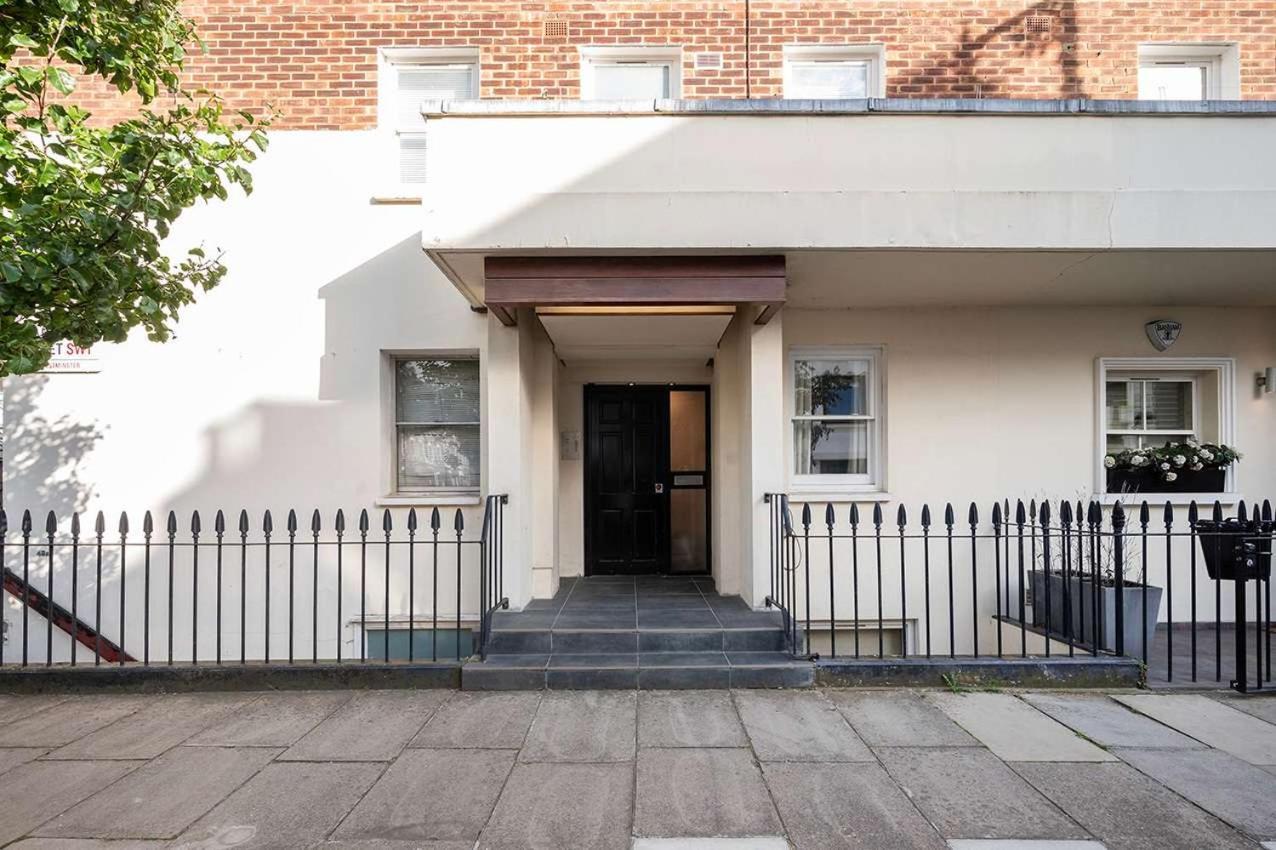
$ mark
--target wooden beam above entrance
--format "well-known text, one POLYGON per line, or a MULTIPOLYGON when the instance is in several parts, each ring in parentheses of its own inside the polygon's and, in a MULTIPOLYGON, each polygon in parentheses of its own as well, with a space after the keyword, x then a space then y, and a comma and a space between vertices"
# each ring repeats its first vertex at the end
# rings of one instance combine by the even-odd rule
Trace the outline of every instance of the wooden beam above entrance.
POLYGON ((768 256, 540 257, 488 257, 485 261, 485 304, 505 325, 514 325, 517 309, 543 307, 599 307, 706 306, 756 304, 762 308, 755 322, 764 325, 785 302, 786 275, 785 257, 768 256))

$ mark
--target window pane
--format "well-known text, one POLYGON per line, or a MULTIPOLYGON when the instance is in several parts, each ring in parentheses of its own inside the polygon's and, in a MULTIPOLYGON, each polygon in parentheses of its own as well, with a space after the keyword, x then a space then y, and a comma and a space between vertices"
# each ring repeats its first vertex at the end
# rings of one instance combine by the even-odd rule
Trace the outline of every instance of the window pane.
POLYGON ((845 61, 841 62, 795 62, 790 65, 789 81, 790 87, 786 91, 786 98, 829 99, 864 98, 868 96, 868 63, 864 61, 845 61))
POLYGON ((592 67, 593 81, 593 95, 594 99, 613 100, 669 98, 670 67, 666 64, 633 63, 629 64, 597 64, 592 67))
POLYGON ((395 106, 397 127, 423 126, 424 121, 420 113, 421 102, 428 100, 467 99, 475 96, 475 68, 471 65, 402 65, 398 69, 395 106))
POLYGON ((1192 402, 1191 383, 1182 381, 1170 382, 1144 382, 1144 390, 1146 397, 1146 427, 1150 430, 1187 430, 1191 428, 1192 419, 1191 400, 1192 402))
POLYGON ((478 487, 480 483, 480 431, 477 425, 463 426, 425 427, 410 426, 400 427, 398 434, 398 490, 409 491, 440 487, 478 487))
POLYGON ((795 361, 795 415, 806 416, 869 415, 867 394, 871 363, 869 359, 812 359, 795 361))
POLYGON ((442 424, 443 423, 479 422, 479 361, 472 359, 459 360, 403 360, 396 363, 396 418, 398 422, 442 424))
POLYGON ((706 432, 706 392, 691 390, 687 391, 673 390, 669 393, 670 422, 669 429, 670 471, 701 471, 707 469, 706 432))
POLYGON ((1125 450, 1140 449, 1140 437, 1137 435, 1117 435, 1109 434, 1107 438, 1107 443, 1106 452, 1114 454, 1125 450))
POLYGON ((801 475, 853 474, 866 475, 868 471, 869 422, 863 421, 814 421, 808 420, 795 422, 795 471, 801 475))
POLYGON ((1107 427, 1116 430, 1132 430, 1142 428, 1143 382, 1137 381, 1107 381, 1105 390, 1107 414, 1107 427))
POLYGON ((1153 65, 1140 67, 1138 79, 1139 98, 1145 100, 1201 100, 1206 98, 1206 68, 1194 65, 1153 65))

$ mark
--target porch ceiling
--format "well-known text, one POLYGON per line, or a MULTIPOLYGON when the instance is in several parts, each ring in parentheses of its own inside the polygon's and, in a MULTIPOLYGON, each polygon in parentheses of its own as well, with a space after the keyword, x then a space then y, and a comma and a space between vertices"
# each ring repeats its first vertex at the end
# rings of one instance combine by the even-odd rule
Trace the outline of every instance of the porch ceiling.
MULTIPOLYGON (((787 251, 787 305, 796 308, 983 305, 990 306, 1070 305, 1276 306, 1276 250, 1135 250, 1065 251, 897 250, 787 251)), ((434 256, 466 297, 477 306, 484 304, 484 253, 448 252, 434 256)), ((618 250, 609 252, 613 256, 628 253, 618 250)))
POLYGON ((703 361, 713 357, 720 339, 735 312, 729 309, 695 314, 582 315, 557 314, 538 311, 538 318, 553 342, 558 356, 568 362, 581 359, 607 360, 612 359, 694 359, 703 361))

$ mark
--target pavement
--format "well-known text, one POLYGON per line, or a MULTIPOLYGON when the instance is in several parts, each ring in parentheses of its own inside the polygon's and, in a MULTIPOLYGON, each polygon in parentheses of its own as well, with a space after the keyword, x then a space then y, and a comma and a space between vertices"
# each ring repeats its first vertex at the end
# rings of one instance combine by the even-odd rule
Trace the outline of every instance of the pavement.
POLYGON ((1059 850, 1276 847, 1276 695, 880 690, 459 692, 438 690, 47 696, 0 696, 0 845, 27 848, 269 847, 274 848, 535 848, 675 850, 779 850, 783 848, 956 848, 960 850, 1059 850))

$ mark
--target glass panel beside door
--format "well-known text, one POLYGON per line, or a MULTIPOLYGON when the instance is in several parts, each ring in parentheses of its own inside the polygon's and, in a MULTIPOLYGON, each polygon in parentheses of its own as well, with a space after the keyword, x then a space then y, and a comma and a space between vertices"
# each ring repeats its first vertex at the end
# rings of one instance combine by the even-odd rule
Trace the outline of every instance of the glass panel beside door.
POLYGON ((670 503, 670 572, 675 573, 706 573, 710 570, 708 529, 709 505, 709 459, 708 392, 702 388, 676 388, 669 391, 670 503))

